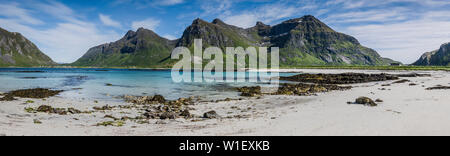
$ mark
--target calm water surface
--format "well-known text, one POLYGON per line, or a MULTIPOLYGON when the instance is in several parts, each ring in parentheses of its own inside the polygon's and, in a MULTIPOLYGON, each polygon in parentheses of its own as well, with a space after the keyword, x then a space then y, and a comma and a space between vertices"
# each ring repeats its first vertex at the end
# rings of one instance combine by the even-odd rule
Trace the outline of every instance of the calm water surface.
MULTIPOLYGON (((31 68, 0 68, 0 92, 6 92, 19 89, 42 88, 48 88, 66 91, 59 95, 66 98, 79 99, 87 99, 114 100, 113 96, 132 95, 151 95, 158 94, 162 95, 168 99, 177 99, 181 97, 199 96, 207 100, 222 99, 226 97, 237 98, 239 93, 235 91, 234 87, 264 85, 263 83, 252 83, 248 82, 236 83, 176 83, 172 81, 170 70, 142 70, 120 69, 89 69, 31 68), (107 84, 112 84, 112 86, 106 85, 107 84)), ((294 73, 280 73, 280 76, 285 76, 294 75, 294 73)), ((268 77, 262 77, 265 79, 270 78, 270 74, 268 77)), ((246 72, 247 76, 250 73, 246 72)))

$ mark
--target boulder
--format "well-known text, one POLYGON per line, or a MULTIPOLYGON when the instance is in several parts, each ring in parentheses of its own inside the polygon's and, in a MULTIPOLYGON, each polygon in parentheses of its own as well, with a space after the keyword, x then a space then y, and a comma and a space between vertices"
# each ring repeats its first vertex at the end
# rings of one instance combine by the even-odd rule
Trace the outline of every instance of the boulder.
POLYGON ((217 111, 210 111, 205 113, 204 112, 203 118, 213 119, 216 118, 220 118, 220 116, 215 112, 217 111))

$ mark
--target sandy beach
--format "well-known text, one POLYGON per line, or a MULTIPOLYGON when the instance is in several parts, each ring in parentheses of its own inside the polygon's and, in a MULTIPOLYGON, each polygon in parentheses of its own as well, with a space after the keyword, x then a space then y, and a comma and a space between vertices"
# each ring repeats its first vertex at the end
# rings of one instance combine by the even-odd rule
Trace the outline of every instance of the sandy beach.
POLYGON ((82 111, 90 111, 95 107, 128 105, 128 103, 121 102, 70 100, 57 96, 46 99, 19 99, 15 101, 0 101, 0 135, 6 136, 37 135, 87 135, 91 136, 104 135, 122 136, 135 135, 165 136, 170 135, 199 135, 213 136, 234 135, 281 136, 304 135, 309 136, 326 135, 450 135, 450 102, 449 90, 426 90, 426 88, 439 85, 450 86, 450 72, 442 71, 379 71, 347 70, 289 69, 281 72, 326 73, 344 73, 348 72, 363 73, 388 73, 392 74, 411 73, 431 74, 431 77, 411 77, 409 83, 392 84, 393 81, 375 82, 359 84, 353 84, 351 90, 321 93, 316 96, 302 96, 266 95, 260 98, 245 98, 238 100, 211 102, 197 101, 192 107, 191 114, 201 116, 206 112, 213 110, 222 118, 214 119, 186 119, 180 118, 173 120, 150 120, 146 123, 126 122, 119 126, 97 126, 98 123, 113 120, 104 116, 107 115, 119 118, 126 116, 136 116, 142 112, 136 109, 117 109, 98 111, 87 114, 79 114, 63 115, 43 113, 29 113, 24 109, 38 107, 42 105, 49 105, 56 108, 68 108, 72 107, 82 111), (353 104, 347 104, 362 96, 383 100, 375 107, 353 104), (417 85, 409 85, 413 82, 417 85))

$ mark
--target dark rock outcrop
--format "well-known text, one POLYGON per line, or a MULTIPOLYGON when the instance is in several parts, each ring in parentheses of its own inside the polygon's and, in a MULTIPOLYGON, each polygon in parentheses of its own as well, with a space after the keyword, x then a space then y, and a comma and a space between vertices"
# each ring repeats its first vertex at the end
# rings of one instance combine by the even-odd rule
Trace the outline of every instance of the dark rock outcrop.
POLYGON ((11 66, 18 67, 25 67, 46 66, 55 65, 56 63, 51 60, 51 58, 46 55, 39 50, 37 46, 30 41, 19 33, 14 32, 10 32, 1 28, 0 29, 0 67, 7 67, 11 66))
POLYGON ((171 51, 176 47, 182 46, 192 48, 194 44, 194 39, 202 39, 204 48, 211 46, 220 47, 224 52, 226 47, 275 47, 280 47, 280 65, 285 66, 318 65, 387 65, 396 62, 386 58, 382 58, 375 50, 362 46, 354 37, 344 34, 335 31, 316 18, 308 15, 303 17, 289 20, 273 26, 267 25, 261 22, 257 22, 255 26, 247 29, 241 28, 227 24, 219 19, 215 19, 211 23, 200 19, 194 20, 190 26, 185 29, 181 38, 176 40, 170 41, 159 36, 150 30, 140 29, 137 32, 131 31, 126 34, 124 38, 116 42, 102 45, 92 48, 81 58, 71 65, 78 66, 121 67, 126 66, 149 67, 170 67, 175 63, 170 58, 171 51))
POLYGON ((428 52, 421 56, 421 58, 412 65, 423 66, 449 66, 450 64, 450 43, 446 43, 441 46, 439 50, 431 51, 433 52, 428 52))
POLYGON ((172 41, 161 37, 152 31, 144 28, 141 28, 136 31, 130 31, 121 39, 115 42, 101 45, 96 47, 91 48, 86 54, 71 65, 76 66, 84 66, 107 67, 153 67, 161 65, 163 61, 169 57, 171 53, 171 51, 175 46, 176 41, 172 41))
POLYGON ((280 80, 308 83, 327 84, 350 84, 363 83, 380 81, 395 80, 400 79, 396 76, 387 74, 374 74, 352 73, 344 73, 342 74, 301 74, 293 76, 287 77, 280 77, 280 80))
POLYGON ((355 104, 359 104, 373 107, 378 106, 378 104, 377 104, 371 99, 367 97, 360 97, 356 99, 355 104))

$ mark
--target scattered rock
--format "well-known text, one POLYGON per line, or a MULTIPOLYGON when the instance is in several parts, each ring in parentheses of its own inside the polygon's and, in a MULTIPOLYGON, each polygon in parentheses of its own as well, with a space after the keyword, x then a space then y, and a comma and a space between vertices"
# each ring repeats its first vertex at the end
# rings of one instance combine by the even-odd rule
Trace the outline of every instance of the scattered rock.
POLYGON ((68 108, 67 111, 68 113, 75 114, 79 114, 83 113, 83 112, 74 108, 68 108))
POLYGON ((216 118, 220 118, 220 116, 215 112, 217 111, 210 111, 205 113, 204 112, 203 118, 212 119, 216 118))
POLYGON ((426 88, 426 90, 445 90, 450 89, 450 86, 444 86, 440 85, 438 86, 426 88))
POLYGON ((42 124, 42 122, 36 119, 34 119, 33 122, 35 124, 42 124))
POLYGON ((174 113, 170 112, 165 112, 160 115, 160 119, 164 120, 167 119, 176 119, 177 117, 178 116, 174 113))
POLYGON ((10 100, 14 98, 14 97, 25 98, 32 98, 39 99, 48 98, 57 95, 64 91, 58 90, 53 90, 41 88, 38 88, 34 89, 28 89, 12 91, 8 93, 6 93, 4 98, 5 98, 8 100, 10 100))
POLYGON ((4 96, 5 97, 0 98, 0 101, 14 101, 18 99, 16 99, 12 96, 8 94, 4 96))
POLYGON ((107 127, 110 126, 121 127, 126 124, 125 123, 124 121, 117 120, 119 121, 110 121, 102 122, 95 125, 98 126, 103 126, 107 127))
POLYGON ((367 97, 359 97, 361 98, 357 98, 355 102, 356 104, 360 104, 368 106, 373 106, 371 107, 378 106, 373 100, 367 97))
POLYGON ((116 121, 116 120, 120 120, 118 118, 114 117, 111 115, 105 115, 104 118, 107 118, 112 119, 116 121))
POLYGON ((380 99, 377 99, 374 101, 380 103, 384 102, 384 101, 380 99))
POLYGON ((353 73, 344 73, 342 74, 301 74, 293 76, 287 77, 280 77, 280 80, 299 82, 307 83, 326 84, 351 84, 362 83, 373 82, 382 81, 395 80, 400 79, 396 76, 387 74, 375 74, 353 73))
POLYGON ((161 121, 156 121, 155 125, 156 124, 161 124, 159 125, 168 124, 164 121, 160 120, 161 121))
POLYGON ((147 119, 154 119, 158 118, 158 115, 154 113, 150 112, 147 112, 142 115, 147 119))
POLYGON ((93 107, 94 110, 101 111, 111 110, 115 108, 116 107, 112 107, 107 105, 106 106, 98 107, 93 107))
POLYGON ((152 101, 156 101, 160 103, 165 103, 166 101, 164 97, 160 95, 155 95, 152 99, 152 101))
POLYGON ((260 86, 257 86, 253 87, 247 87, 237 88, 238 91, 241 92, 241 96, 249 97, 253 97, 260 96, 262 95, 261 88, 260 86))
POLYGON ((340 90, 338 91, 348 90, 352 88, 351 86, 344 86, 332 85, 312 84, 306 84, 300 83, 298 84, 281 84, 281 85, 278 90, 274 95, 291 95, 304 96, 308 96, 315 95, 316 93, 331 92, 329 91, 340 90))
POLYGON ((410 83, 409 86, 416 86, 418 85, 414 83, 410 83))
POLYGON ((47 113, 51 114, 66 115, 70 113, 71 114, 88 114, 92 112, 83 112, 79 110, 72 108, 65 109, 63 108, 54 108, 50 106, 46 105, 42 105, 35 109, 33 108, 25 108, 25 111, 28 113, 47 113))
POLYGON ((392 76, 403 77, 431 77, 431 74, 422 74, 414 73, 411 73, 407 74, 395 74, 392 76))
POLYGON ((185 109, 187 110, 185 110, 182 112, 181 112, 180 116, 189 117, 191 117, 191 112, 190 114, 189 110, 185 109))
POLYGON ((402 80, 401 80, 393 82, 393 84, 399 84, 403 83, 410 82, 410 80, 404 79, 402 80))

